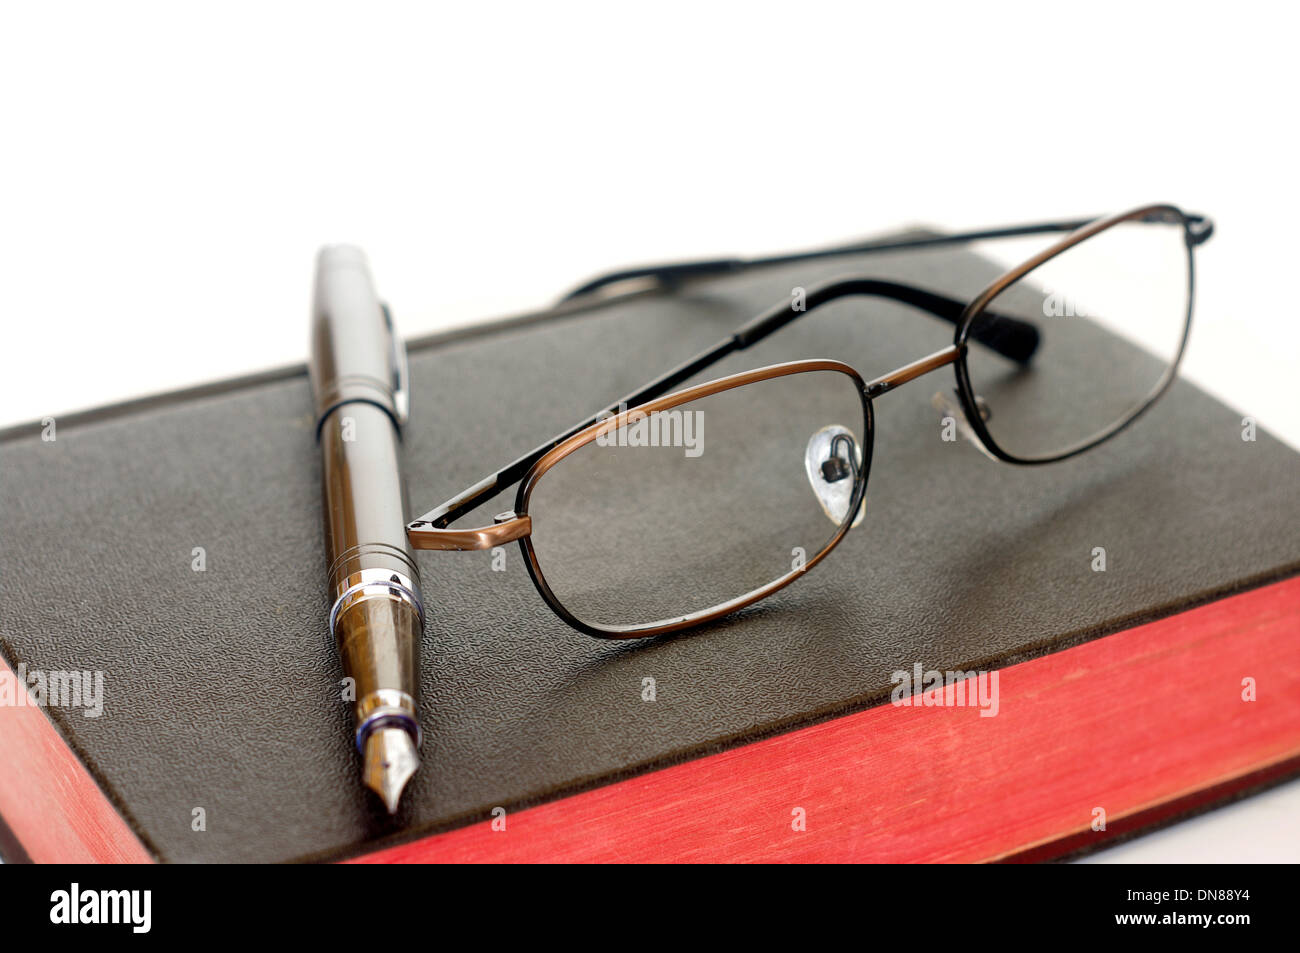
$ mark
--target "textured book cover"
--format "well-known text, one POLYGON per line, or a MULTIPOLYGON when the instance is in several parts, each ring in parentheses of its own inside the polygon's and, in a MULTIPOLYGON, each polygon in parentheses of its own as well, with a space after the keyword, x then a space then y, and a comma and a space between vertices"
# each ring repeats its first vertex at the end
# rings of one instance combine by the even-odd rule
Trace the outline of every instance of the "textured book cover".
MULTIPOLYGON (((296 368, 7 431, 0 435, 0 650, 11 673, 57 681, 58 704, 0 706, 2 848, 9 859, 152 859, 169 862, 330 860, 369 856, 429 859, 538 859, 567 837, 561 856, 782 859, 804 856, 847 859, 980 858, 1080 850, 1101 798, 1117 818, 1156 823, 1198 790, 1219 798, 1300 771, 1295 575, 1300 568, 1300 456, 1262 432, 1243 440, 1242 416, 1182 380, 1132 428, 1090 453, 1047 467, 994 464, 963 440, 943 440, 934 392, 952 393, 951 374, 932 374, 880 400, 865 519, 822 565, 768 601, 702 630, 631 645, 596 641, 568 628, 538 600, 518 551, 419 554, 428 608, 421 677, 424 764, 394 818, 360 785, 341 673, 328 630, 319 464, 306 371, 296 368), (999 710, 895 705, 900 673, 980 672, 1000 685, 999 710), (995 843, 978 840, 959 816, 1009 806, 995 843), (952 838, 952 850, 910 845, 893 831, 930 829, 952 838), (1261 685, 1255 708, 1241 698, 1244 678, 1261 685)), ((424 510, 725 335, 799 288, 847 274, 892 278, 961 297, 974 294, 1001 269, 969 252, 948 248, 773 266, 411 342, 412 410, 404 454, 413 509, 424 510)), ((706 372, 705 379, 777 361, 834 356, 871 377, 950 344, 953 327, 883 300, 840 301, 706 372)), ((1088 367, 1123 363, 1132 345, 1098 334, 1088 367)), ((1064 385, 1082 390, 1106 385, 1080 369, 1064 385)))

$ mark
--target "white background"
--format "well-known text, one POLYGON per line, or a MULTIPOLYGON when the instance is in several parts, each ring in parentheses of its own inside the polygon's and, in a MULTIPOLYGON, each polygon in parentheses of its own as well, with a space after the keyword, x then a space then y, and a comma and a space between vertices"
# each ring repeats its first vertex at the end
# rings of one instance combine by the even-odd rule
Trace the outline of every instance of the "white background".
MULTIPOLYGON (((1185 374, 1299 448, 1296 248, 1295 25, 1283 4, 812 4, 482 5, 277 3, 124 4, 6 3, 0 16, 0 299, 6 360, 0 380, 0 426, 305 359, 312 257, 322 242, 362 244, 407 336, 541 306, 578 280, 610 267, 641 261, 795 249, 917 222, 957 228, 1101 213, 1161 200, 1213 215, 1219 230, 1198 255, 1198 308, 1185 374)), ((1246 818, 1218 843, 1278 851, 1265 822, 1246 818)), ((1159 857, 1187 856, 1195 837, 1167 838, 1159 857)), ((1294 826, 1283 856, 1300 857, 1294 826)))

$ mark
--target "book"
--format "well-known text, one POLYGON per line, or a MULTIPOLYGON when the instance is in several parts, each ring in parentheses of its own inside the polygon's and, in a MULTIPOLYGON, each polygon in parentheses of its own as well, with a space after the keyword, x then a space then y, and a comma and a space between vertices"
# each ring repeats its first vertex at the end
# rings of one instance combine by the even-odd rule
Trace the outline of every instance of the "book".
MULTIPOLYGON (((961 441, 943 441, 931 395, 954 385, 941 371, 880 400, 865 521, 819 567, 769 600, 699 631, 634 643, 601 643, 568 628, 537 597, 518 553, 419 553, 428 612, 421 677, 422 765, 394 818, 361 786, 339 665, 328 633, 318 459, 306 369, 294 367, 58 419, 53 440, 39 423, 0 432, 0 650, 13 701, 0 706, 0 851, 6 859, 196 862, 378 860, 1037 860, 1069 855, 1300 773, 1300 680, 1296 638, 1300 593, 1300 457, 1262 430, 1245 440, 1241 415, 1182 380, 1134 426, 1090 453, 1044 468, 995 464, 961 441), (30 705, 36 675, 62 704, 30 705)), ((421 512, 714 341, 799 288, 848 274, 891 278, 959 297, 973 295, 1001 269, 972 251, 948 247, 771 266, 541 312, 410 342, 412 413, 403 448, 413 509, 421 512)), ((706 371, 704 379, 783 360, 836 356, 871 377, 950 344, 953 327, 888 302, 846 299, 706 371)))

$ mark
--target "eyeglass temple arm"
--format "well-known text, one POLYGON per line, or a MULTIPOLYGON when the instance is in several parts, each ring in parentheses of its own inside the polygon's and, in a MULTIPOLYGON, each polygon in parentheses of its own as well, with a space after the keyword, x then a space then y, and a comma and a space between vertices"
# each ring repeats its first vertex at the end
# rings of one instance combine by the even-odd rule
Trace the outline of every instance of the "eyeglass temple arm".
MULTIPOLYGON (((649 265, 607 273, 585 283, 559 299, 564 302, 626 282, 651 282, 662 287, 671 287, 688 278, 731 273, 757 266, 783 264, 849 255, 930 247, 1073 231, 1097 220, 1093 218, 1019 225, 947 235, 928 236, 912 239, 867 241, 802 252, 752 258, 732 258, 649 265)), ((1200 244, 1209 238, 1214 225, 1206 216, 1190 214, 1186 216, 1194 244, 1200 244)), ((1164 221, 1153 216, 1149 221, 1164 221)))
MULTIPOLYGON (((796 302, 774 308, 745 324, 734 334, 745 348, 773 333, 814 308, 839 298, 851 295, 865 295, 886 298, 910 305, 957 326, 966 308, 964 302, 909 285, 875 279, 843 279, 821 286, 806 294, 802 310, 795 307, 796 302)), ((1028 363, 1037 349, 1040 339, 1039 329, 1031 323, 994 312, 986 312, 991 319, 972 331, 971 338, 1003 356, 1020 364, 1028 363)))
MULTIPOLYGON (((793 307, 794 302, 782 303, 742 326, 731 336, 557 436, 433 510, 408 523, 408 538, 415 549, 486 549, 526 534, 531 530, 521 524, 526 518, 503 513, 496 526, 473 530, 453 531, 445 527, 518 482, 537 460, 566 439, 623 408, 632 408, 662 395, 732 353, 747 348, 817 307, 850 295, 869 295, 889 298, 919 307, 955 324, 965 308, 962 302, 906 285, 870 279, 845 279, 815 288, 805 296, 803 311, 793 307)), ((1032 325, 1008 317, 992 324, 1005 329, 983 341, 1012 360, 1027 361, 1038 343, 1038 330, 1032 325)))

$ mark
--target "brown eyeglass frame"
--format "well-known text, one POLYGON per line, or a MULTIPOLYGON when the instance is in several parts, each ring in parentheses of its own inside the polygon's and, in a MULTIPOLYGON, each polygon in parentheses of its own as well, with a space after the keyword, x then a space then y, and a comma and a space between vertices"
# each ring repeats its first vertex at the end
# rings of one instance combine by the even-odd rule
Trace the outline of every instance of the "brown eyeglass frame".
POLYGON ((793 301, 783 302, 752 320, 724 340, 556 437, 407 525, 408 539, 415 550, 483 550, 519 540, 531 578, 543 599, 568 625, 595 637, 621 639, 649 637, 703 624, 752 604, 785 587, 818 563, 844 538, 865 495, 874 435, 874 398, 944 365, 955 364, 958 396, 967 421, 985 449, 1004 462, 1029 465, 1065 460, 1114 436, 1147 410, 1171 385, 1183 356, 1190 329, 1194 290, 1193 248, 1209 239, 1214 227, 1208 217, 1187 214, 1172 204, 1152 204, 1100 219, 1036 224, 892 242, 867 243, 746 261, 733 259, 654 266, 617 272, 588 282, 565 299, 607 294, 619 286, 643 287, 649 281, 668 288, 689 277, 730 272, 766 264, 1065 232, 1063 239, 1004 274, 967 303, 909 285, 858 276, 835 280, 807 292, 799 309, 793 301), (633 415, 653 413, 744 385, 783 376, 817 370, 845 373, 857 384, 864 411, 863 458, 846 520, 825 547, 801 568, 748 593, 711 608, 648 625, 619 627, 594 626, 572 616, 547 585, 533 547, 528 502, 540 478, 569 454, 628 422, 633 415), (984 423, 965 361, 972 341, 1026 365, 1038 347, 1040 333, 1035 325, 987 310, 990 303, 1009 286, 1059 254, 1113 226, 1130 221, 1183 225, 1188 257, 1188 295, 1186 319, 1176 355, 1148 397, 1125 417, 1083 442, 1050 456, 1018 458, 999 447, 984 423), (955 324, 954 344, 868 382, 851 367, 833 360, 796 361, 747 371, 670 393, 673 388, 735 351, 742 350, 824 304, 851 295, 885 296, 955 324), (515 510, 497 515, 493 526, 452 530, 448 525, 517 483, 515 510), (975 324, 980 316, 997 318, 986 326, 975 324))

